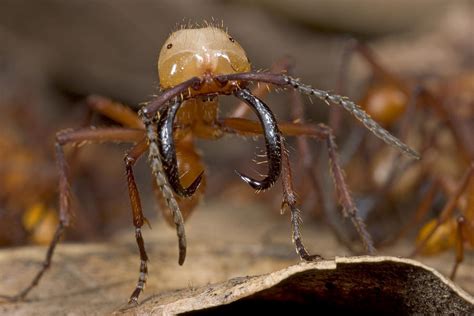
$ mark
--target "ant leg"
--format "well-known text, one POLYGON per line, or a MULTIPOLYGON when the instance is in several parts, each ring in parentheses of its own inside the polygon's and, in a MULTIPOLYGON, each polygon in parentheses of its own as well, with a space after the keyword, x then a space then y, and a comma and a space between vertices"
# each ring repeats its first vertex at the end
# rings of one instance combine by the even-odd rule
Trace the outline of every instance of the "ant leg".
MULTIPOLYGON (((300 229, 301 222, 300 211, 296 205, 296 194, 293 188, 291 169, 287 150, 284 145, 284 141, 282 138, 281 143, 281 165, 283 193, 283 199, 281 207, 283 214, 284 208, 289 208, 290 212, 292 229, 292 240, 295 245, 297 254, 299 255, 302 260, 309 261, 320 259, 322 259, 322 257, 318 255, 310 255, 303 244, 300 229)), ((245 136, 258 135, 263 135, 263 128, 258 122, 237 118, 229 118, 220 122, 224 132, 229 133, 234 133, 245 136)))
POLYGON ((303 94, 315 96, 328 104, 332 103, 340 106, 353 115, 357 119, 370 131, 376 136, 385 142, 409 156, 416 159, 420 159, 419 154, 383 128, 376 122, 359 106, 345 97, 338 95, 331 94, 326 91, 313 88, 311 86, 300 83, 297 79, 291 77, 284 74, 274 74, 266 72, 250 72, 246 73, 241 73, 217 76, 216 81, 223 85, 227 83, 230 80, 238 80, 264 82, 284 87, 291 87, 303 94))
MULTIPOLYGON (((371 254, 375 252, 372 240, 370 235, 367 231, 362 219, 359 217, 357 209, 350 194, 348 187, 344 178, 344 174, 339 162, 338 156, 336 152, 336 146, 332 132, 330 128, 323 124, 315 125, 292 123, 279 123, 278 125, 283 135, 288 136, 308 136, 326 142, 329 156, 330 168, 333 178, 334 183, 340 203, 343 208, 343 213, 344 217, 349 217, 354 225, 362 241, 367 252, 371 254)), ((231 133, 235 133, 243 135, 261 135, 262 129, 260 125, 256 122, 244 119, 236 118, 228 118, 221 121, 225 132, 231 133)))
POLYGON ((139 250, 141 263, 140 264, 140 272, 138 281, 135 289, 131 295, 128 303, 133 303, 137 304, 140 293, 144 290, 148 269, 147 265, 148 257, 145 249, 144 240, 140 229, 147 220, 143 214, 139 192, 135 180, 133 172, 133 167, 137 160, 145 153, 148 148, 147 140, 143 140, 126 153, 124 160, 125 164, 129 195, 133 217, 133 223, 135 227, 135 234, 137 243, 139 250))
MULTIPOLYGON (((53 237, 50 243, 44 260, 43 261, 41 269, 37 272, 35 276, 32 280, 29 285, 16 295, 12 296, 8 296, 2 295, 0 297, 9 301, 22 301, 34 287, 38 285, 39 282, 46 270, 50 267, 55 248, 62 236, 66 227, 69 225, 70 218, 70 214, 69 210, 60 209, 60 220, 57 227, 53 237)), ((62 152, 56 146, 56 157, 58 164, 59 168, 61 168, 61 160, 64 161, 64 157, 62 152)), ((62 203, 69 205, 69 198, 63 194, 62 200, 68 200, 62 203)), ((64 177, 60 172, 60 179, 64 177)), ((64 186, 60 184, 60 187, 64 187, 64 186)))
POLYGON ((37 285, 47 269, 50 267, 55 248, 63 235, 65 230, 69 225, 72 214, 70 207, 70 185, 68 179, 67 163, 64 154, 63 147, 67 144, 74 144, 86 142, 103 142, 107 141, 124 142, 136 142, 143 139, 144 135, 143 131, 134 129, 116 128, 112 128, 96 129, 88 128, 77 130, 64 130, 57 133, 55 146, 56 158, 59 175, 59 222, 53 238, 50 243, 44 260, 41 268, 37 273, 29 285, 18 294, 12 297, 4 297, 13 301, 23 300, 30 291, 37 285))
MULTIPOLYGON (((307 138, 307 136, 298 136, 296 139, 299 152, 305 172, 304 176, 309 177, 310 184, 313 189, 315 195, 316 203, 327 216, 327 222, 335 234, 340 243, 345 245, 350 251, 354 251, 349 239, 342 234, 337 228, 333 220, 331 220, 332 215, 327 208, 320 182, 320 180, 316 176, 317 172, 316 167, 319 161, 319 156, 315 156, 311 153, 307 138)), ((300 124, 305 124, 304 111, 304 104, 301 95, 295 90, 291 90, 290 95, 292 102, 291 113, 293 122, 300 124)), ((302 184, 299 191, 304 193, 304 187, 302 184)), ((300 194, 303 201, 304 196, 300 194)))
MULTIPOLYGON (((350 218, 358 233, 363 243, 366 250, 369 254, 375 253, 375 250, 372 239, 365 226, 363 220, 359 217, 357 208, 353 200, 344 177, 344 173, 340 165, 337 153, 337 148, 332 131, 328 126, 321 124, 313 127, 313 131, 309 135, 326 141, 329 157, 330 168, 340 204, 343 208, 343 215, 350 218)), ((296 126, 288 126, 290 131, 296 126)), ((313 126, 305 126, 309 128, 313 126)))
POLYGON ((283 199, 281 208, 283 213, 284 210, 287 206, 290 210, 291 221, 292 229, 292 240, 295 245, 297 254, 299 255, 302 260, 309 261, 319 260, 323 258, 318 255, 310 255, 303 244, 301 235, 300 230, 300 226, 302 222, 300 214, 300 210, 296 207, 296 195, 293 188, 291 168, 288 151, 286 149, 283 140, 282 143, 282 177, 283 195, 283 199))
POLYGON ((92 95, 87 98, 86 103, 91 110, 100 114, 126 127, 140 129, 144 129, 144 125, 142 121, 138 118, 137 114, 131 108, 124 105, 120 103, 116 102, 104 97, 96 95, 92 95))
POLYGON ((456 256, 455 263, 450 274, 450 279, 454 281, 455 276, 460 263, 462 263, 464 259, 464 236, 463 232, 465 228, 466 222, 466 218, 465 220, 464 216, 460 216, 457 218, 456 235, 456 239, 455 248, 456 256))
MULTIPOLYGON (((87 98, 87 105, 93 110, 127 127, 145 129, 144 123, 140 119, 135 112, 128 107, 104 97, 93 95, 87 98)), ((172 216, 175 218, 178 217, 178 219, 172 221, 177 221, 177 229, 179 237, 180 253, 180 262, 184 262, 186 243, 185 239, 183 222, 179 220, 179 214, 179 208, 172 213, 176 214, 172 216)), ((189 215, 197 200, 198 199, 194 198, 183 200, 181 204, 178 197, 178 206, 182 204, 185 208, 189 209, 186 214, 189 215)), ((183 89, 188 89, 187 85, 194 82, 196 80, 191 80, 186 84, 177 89, 173 90, 177 93, 176 91, 183 91, 183 89)), ((157 100, 163 100, 163 97, 160 97, 152 103, 157 103, 157 100)), ((166 220, 170 218, 165 215, 166 220)), ((152 105, 151 103, 148 107, 152 105)))
MULTIPOLYGON (((296 139, 299 153, 302 160, 303 168, 305 171, 305 176, 308 176, 310 182, 315 194, 316 198, 316 203, 324 209, 325 205, 320 183, 318 179, 315 175, 316 171, 316 167, 318 163, 318 159, 311 154, 309 144, 306 136, 301 136, 296 139)), ((304 108, 302 99, 300 95, 293 89, 290 93, 291 101, 292 105, 291 110, 291 115, 293 122, 297 122, 300 124, 305 124, 304 108)))
POLYGON ((179 265, 183 265, 186 255, 186 240, 183 216, 181 212, 180 207, 173 193, 173 190, 168 181, 163 167, 163 163, 160 157, 159 144, 157 132, 153 125, 156 121, 156 118, 152 119, 148 118, 145 113, 142 117, 145 125, 146 135, 149 145, 149 151, 148 158, 157 186, 162 193, 168 207, 173 215, 173 220, 175 225, 178 238, 179 257, 178 260, 179 265))
MULTIPOLYGON (((84 101, 89 109, 87 117, 81 125, 80 128, 86 128, 91 125, 92 117, 93 113, 98 113, 120 124, 125 127, 131 128, 144 129, 144 125, 138 117, 137 113, 135 112, 129 107, 120 103, 112 101, 111 99, 97 95, 91 95, 84 101)), ((80 147, 75 147, 72 153, 67 156, 71 165, 74 165, 80 147)))
POLYGON ((358 106, 358 105, 344 97, 337 95, 332 95, 325 91, 321 90, 315 89, 307 85, 300 84, 299 81, 286 75, 285 77, 288 86, 289 85, 303 94, 314 95, 328 103, 332 103, 337 104, 351 113, 356 118, 370 131, 376 136, 384 141, 388 144, 400 150, 413 158, 419 159, 419 154, 414 151, 379 125, 378 123, 371 119, 369 115, 358 106))
POLYGON ((154 100, 139 111, 139 115, 145 126, 146 134, 149 144, 149 160, 156 183, 163 195, 169 208, 173 214, 173 220, 176 226, 178 238, 179 256, 178 262, 181 266, 184 262, 186 254, 186 241, 183 217, 181 213, 179 205, 167 180, 165 174, 160 156, 157 132, 153 126, 156 121, 157 112, 168 102, 172 99, 192 89, 198 90, 202 83, 201 79, 194 77, 165 91, 154 100))
MULTIPOLYGON (((270 70, 271 73, 289 73, 291 68, 294 66, 294 62, 291 57, 287 56, 279 59, 272 64, 270 70)), ((238 117, 242 118, 246 116, 250 112, 250 108, 248 106, 245 102, 240 102, 234 110, 229 116, 232 117, 238 117)), ((269 92, 271 88, 267 85, 256 85, 258 86, 251 90, 251 93, 255 96, 259 98, 264 98, 269 92)))
POLYGON ((165 105, 168 101, 189 91, 189 89, 199 90, 202 84, 202 80, 197 77, 193 77, 184 82, 173 87, 165 91, 139 111, 139 115, 146 126, 146 122, 153 120, 153 119, 160 108, 165 105))
MULTIPOLYGON (((355 52, 367 62, 375 77, 380 80, 392 84, 397 87, 407 95, 411 95, 413 88, 405 81, 397 75, 387 69, 381 64, 376 55, 367 45, 354 39, 349 44, 343 53, 343 60, 340 71, 338 87, 340 88, 343 84, 341 79, 345 76, 347 69, 350 57, 355 52)), ((425 86, 417 86, 416 100, 428 106, 433 109, 441 120, 451 129, 455 136, 455 140, 461 150, 466 161, 470 161, 474 155, 474 147, 466 144, 472 144, 470 134, 463 129, 463 124, 459 122, 459 118, 443 104, 438 97, 434 96, 425 86)), ((338 89, 339 94, 344 92, 338 89)))
POLYGON ((472 163, 468 169, 459 183, 454 192, 449 199, 437 219, 436 224, 432 230, 422 239, 418 245, 410 255, 410 257, 414 257, 420 253, 426 245, 428 241, 434 234, 442 224, 443 224, 451 217, 462 194, 466 189, 472 176, 474 175, 474 163, 472 163))
MULTIPOLYGON (((443 104, 438 97, 434 96, 429 90, 422 86, 417 88, 417 100, 433 109, 441 120, 451 129, 455 136, 455 140, 461 150, 466 161, 470 161, 474 155, 474 146, 469 146, 465 144, 473 144, 470 140, 470 134, 463 129, 463 124, 459 122, 459 118, 443 104)), ((354 39, 349 44, 343 53, 343 64, 341 67, 340 78, 344 77, 346 72, 350 57, 355 52, 364 59, 368 64, 375 77, 379 80, 389 83, 399 88, 407 96, 411 94, 413 89, 409 84, 397 75, 387 69, 382 65, 374 52, 365 44, 354 39)), ((344 83, 338 83, 339 88, 344 83)), ((339 89, 337 93, 343 93, 339 89)))

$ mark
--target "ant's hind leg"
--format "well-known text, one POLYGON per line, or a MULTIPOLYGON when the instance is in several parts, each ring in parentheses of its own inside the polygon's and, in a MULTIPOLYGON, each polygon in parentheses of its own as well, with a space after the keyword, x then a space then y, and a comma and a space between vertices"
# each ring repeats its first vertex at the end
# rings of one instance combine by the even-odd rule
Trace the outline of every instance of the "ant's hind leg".
POLYGON ((56 142, 55 146, 56 158, 59 176, 59 221, 53 238, 50 243, 44 260, 40 269, 27 287, 15 296, 0 296, 10 301, 16 301, 23 300, 27 295, 39 282, 44 274, 51 264, 53 255, 56 247, 63 235, 66 228, 69 226, 72 215, 70 207, 70 199, 71 195, 70 186, 68 178, 68 168, 64 153, 63 147, 67 144, 76 144, 86 142, 138 142, 144 138, 144 132, 140 130, 120 128, 106 128, 102 129, 87 128, 78 130, 67 130, 61 131, 56 134, 56 142))

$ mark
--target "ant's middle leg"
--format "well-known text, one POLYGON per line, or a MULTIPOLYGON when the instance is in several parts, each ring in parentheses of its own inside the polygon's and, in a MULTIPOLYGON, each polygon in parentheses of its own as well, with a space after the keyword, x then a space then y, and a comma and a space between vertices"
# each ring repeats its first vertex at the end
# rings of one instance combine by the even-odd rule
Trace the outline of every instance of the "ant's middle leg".
POLYGON ((291 167, 289 159, 289 154, 286 148, 283 139, 282 144, 282 180, 283 192, 282 211, 286 207, 290 209, 290 213, 292 229, 292 240, 295 245, 297 254, 299 255, 302 260, 309 261, 319 260, 323 258, 318 255, 310 255, 303 244, 302 237, 300 231, 300 226, 302 222, 299 210, 296 205, 297 200, 296 198, 296 194, 293 188, 291 167))

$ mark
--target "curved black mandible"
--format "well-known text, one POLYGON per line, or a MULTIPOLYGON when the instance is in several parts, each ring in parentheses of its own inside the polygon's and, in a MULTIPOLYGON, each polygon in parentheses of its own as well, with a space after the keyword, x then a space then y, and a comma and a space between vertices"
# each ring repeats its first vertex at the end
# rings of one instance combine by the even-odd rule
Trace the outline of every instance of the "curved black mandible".
POLYGON ((265 179, 260 180, 256 180, 237 172, 240 177, 253 188, 257 190, 264 190, 270 188, 277 180, 280 175, 281 171, 281 134, 278 128, 276 120, 272 112, 266 104, 255 96, 247 89, 240 89, 235 92, 235 96, 248 104, 257 115, 260 122, 263 128, 266 146, 266 151, 268 162, 268 173, 265 179))
POLYGON ((185 188, 181 185, 178 168, 178 165, 176 155, 176 151, 173 136, 173 125, 176 114, 183 102, 183 101, 176 99, 160 110, 157 128, 158 132, 158 136, 159 149, 162 160, 164 172, 172 189, 180 196, 185 197, 189 197, 194 194, 201 182, 204 171, 195 179, 189 187, 185 188))

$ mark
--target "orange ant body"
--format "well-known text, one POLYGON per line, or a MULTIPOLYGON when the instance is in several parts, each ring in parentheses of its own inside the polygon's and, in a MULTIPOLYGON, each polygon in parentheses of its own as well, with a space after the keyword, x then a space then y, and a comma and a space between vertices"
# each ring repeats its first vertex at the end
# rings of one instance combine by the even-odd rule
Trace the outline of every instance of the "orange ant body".
MULTIPOLYGON (((410 223, 402 229, 394 240, 397 240, 419 221, 433 208, 436 197, 441 194, 446 202, 438 217, 429 221, 419 231, 416 248, 411 255, 424 254, 435 254, 452 247, 456 252, 456 260, 450 275, 454 278, 458 267, 464 256, 464 246, 474 247, 474 143, 471 135, 474 125, 474 73, 468 73, 434 85, 411 79, 406 80, 386 69, 380 64, 375 55, 368 47, 358 42, 353 42, 347 51, 341 69, 341 80, 345 75, 349 54, 356 52, 369 64, 375 80, 363 96, 360 102, 361 106, 385 127, 391 129, 399 129, 403 140, 411 138, 420 143, 424 162, 413 167, 415 176, 408 180, 400 178, 399 170, 406 170, 410 175, 410 164, 398 161, 397 157, 387 158, 387 151, 378 151, 368 163, 372 165, 375 180, 379 165, 385 168, 390 160, 392 164, 381 181, 373 181, 380 186, 378 190, 371 190, 379 193, 378 198, 386 200, 388 195, 395 195, 398 202, 408 199, 429 181, 429 187, 423 195, 410 223), (459 215, 455 216, 455 211, 459 211, 459 215)), ((339 114, 333 111, 331 121, 337 123, 339 114)), ((374 208, 381 205, 374 203, 374 208)))
POLYGON ((130 109, 99 97, 92 97, 88 100, 92 108, 123 125, 122 127, 106 128, 88 128, 60 131, 56 138, 56 155, 59 171, 59 197, 60 221, 43 266, 30 285, 14 298, 21 299, 34 287, 50 264, 54 249, 70 221, 70 193, 66 162, 63 151, 63 145, 85 142, 129 142, 135 144, 125 155, 125 165, 136 239, 140 254, 140 273, 137 285, 128 302, 136 303, 145 286, 148 260, 141 229, 146 220, 143 214, 138 190, 133 173, 133 165, 146 151, 161 201, 171 213, 168 220, 176 226, 179 251, 179 264, 183 264, 186 253, 186 242, 182 210, 188 215, 197 203, 204 190, 204 167, 193 145, 193 138, 216 139, 226 134, 236 134, 246 136, 264 136, 269 173, 261 180, 238 173, 241 179, 257 191, 270 189, 282 176, 283 196, 282 207, 290 210, 293 241, 300 259, 313 260, 321 257, 309 255, 303 244, 300 232, 300 213, 293 188, 289 159, 283 136, 306 136, 325 142, 329 153, 330 168, 344 215, 350 218, 358 231, 366 249, 371 254, 374 250, 371 239, 360 217, 348 189, 338 160, 334 138, 330 128, 322 124, 316 125, 288 122, 277 122, 269 107, 246 88, 250 82, 260 82, 282 88, 291 88, 301 93, 313 96, 342 107, 348 111, 378 137, 413 158, 418 158, 418 154, 381 127, 353 102, 343 97, 310 87, 289 76, 284 72, 252 72, 249 60, 240 45, 222 29, 209 26, 204 28, 184 29, 172 33, 163 46, 158 61, 158 69, 162 91, 155 99, 141 109, 138 116, 130 109), (240 117, 219 118, 218 113, 218 99, 219 95, 234 95, 256 113, 258 122, 240 117))

